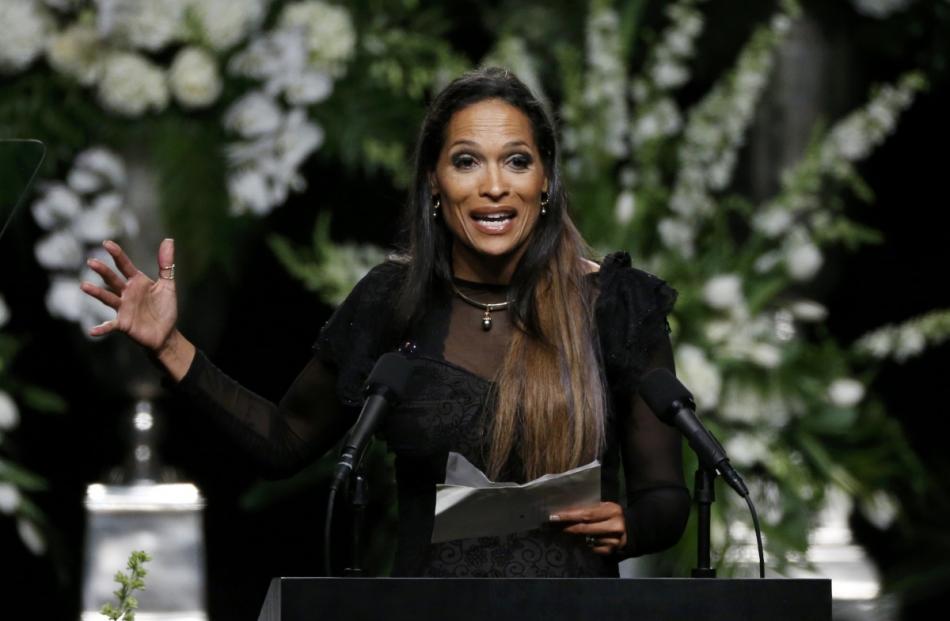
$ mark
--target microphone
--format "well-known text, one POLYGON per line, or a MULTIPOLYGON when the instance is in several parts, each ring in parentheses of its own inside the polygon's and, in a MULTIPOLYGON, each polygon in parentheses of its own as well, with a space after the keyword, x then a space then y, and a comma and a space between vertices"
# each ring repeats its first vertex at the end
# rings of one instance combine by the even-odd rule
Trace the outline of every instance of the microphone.
POLYGON ((389 407, 401 397, 413 369, 412 363, 399 352, 390 352, 381 356, 376 363, 364 387, 365 400, 361 411, 344 444, 331 485, 332 492, 338 490, 347 479, 349 475, 359 464, 373 434, 389 407))
POLYGON ((640 394, 644 401, 661 421, 669 425, 677 428, 685 437, 704 467, 715 469, 732 488, 743 497, 748 497, 749 492, 742 479, 731 465, 723 447, 698 419, 695 413, 695 406, 692 395, 680 381, 667 369, 658 368, 651 371, 644 376, 641 383, 640 394))

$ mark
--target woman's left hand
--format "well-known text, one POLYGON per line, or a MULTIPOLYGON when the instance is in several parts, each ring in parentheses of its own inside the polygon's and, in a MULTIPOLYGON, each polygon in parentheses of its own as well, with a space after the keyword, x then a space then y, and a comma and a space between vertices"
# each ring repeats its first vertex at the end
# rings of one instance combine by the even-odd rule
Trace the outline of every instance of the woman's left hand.
POLYGON ((574 534, 582 538, 595 554, 608 555, 618 552, 627 545, 627 535, 625 519, 621 506, 613 502, 602 502, 597 505, 560 511, 550 516, 550 522, 552 526, 562 527, 563 532, 574 534))

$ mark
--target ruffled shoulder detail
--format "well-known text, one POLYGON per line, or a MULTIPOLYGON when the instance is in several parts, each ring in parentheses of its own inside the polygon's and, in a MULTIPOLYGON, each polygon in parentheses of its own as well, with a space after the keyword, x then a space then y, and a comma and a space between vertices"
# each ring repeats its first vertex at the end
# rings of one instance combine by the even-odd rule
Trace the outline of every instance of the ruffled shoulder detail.
POLYGON ((670 330, 667 317, 676 302, 677 292, 663 280, 651 274, 633 267, 629 254, 625 252, 616 252, 605 257, 598 275, 599 292, 595 308, 595 314, 608 381, 614 389, 634 389, 650 359, 651 352, 661 337, 668 335, 670 330))
POLYGON ((406 265, 391 260, 374 267, 358 283, 321 329, 319 336, 313 347, 314 353, 323 361, 337 370, 337 394, 345 405, 358 406, 363 402, 362 388, 377 359, 384 353, 395 348, 397 337, 391 334, 390 318, 397 294, 405 276, 406 265))

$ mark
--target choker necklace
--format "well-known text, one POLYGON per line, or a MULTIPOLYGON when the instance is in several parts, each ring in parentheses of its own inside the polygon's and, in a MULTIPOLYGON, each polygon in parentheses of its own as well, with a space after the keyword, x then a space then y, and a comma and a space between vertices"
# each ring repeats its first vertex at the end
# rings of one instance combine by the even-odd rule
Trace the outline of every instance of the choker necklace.
POLYGON ((465 296, 453 283, 452 287, 456 295, 465 302, 484 311, 481 324, 484 331, 489 331, 492 326, 491 312, 498 310, 503 310, 507 308, 509 303, 508 301, 496 303, 484 303, 465 296))

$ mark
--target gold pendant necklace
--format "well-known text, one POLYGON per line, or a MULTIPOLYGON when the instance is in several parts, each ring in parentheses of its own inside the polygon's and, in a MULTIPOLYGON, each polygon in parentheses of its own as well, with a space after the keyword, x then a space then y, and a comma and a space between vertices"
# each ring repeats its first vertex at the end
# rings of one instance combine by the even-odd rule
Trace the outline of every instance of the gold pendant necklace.
POLYGON ((465 302, 475 307, 483 310, 484 314, 481 321, 482 329, 487 332, 491 329, 492 323, 491 312, 498 310, 506 309, 509 303, 508 301, 497 303, 484 303, 465 296, 453 283, 452 287, 456 295, 465 302))

